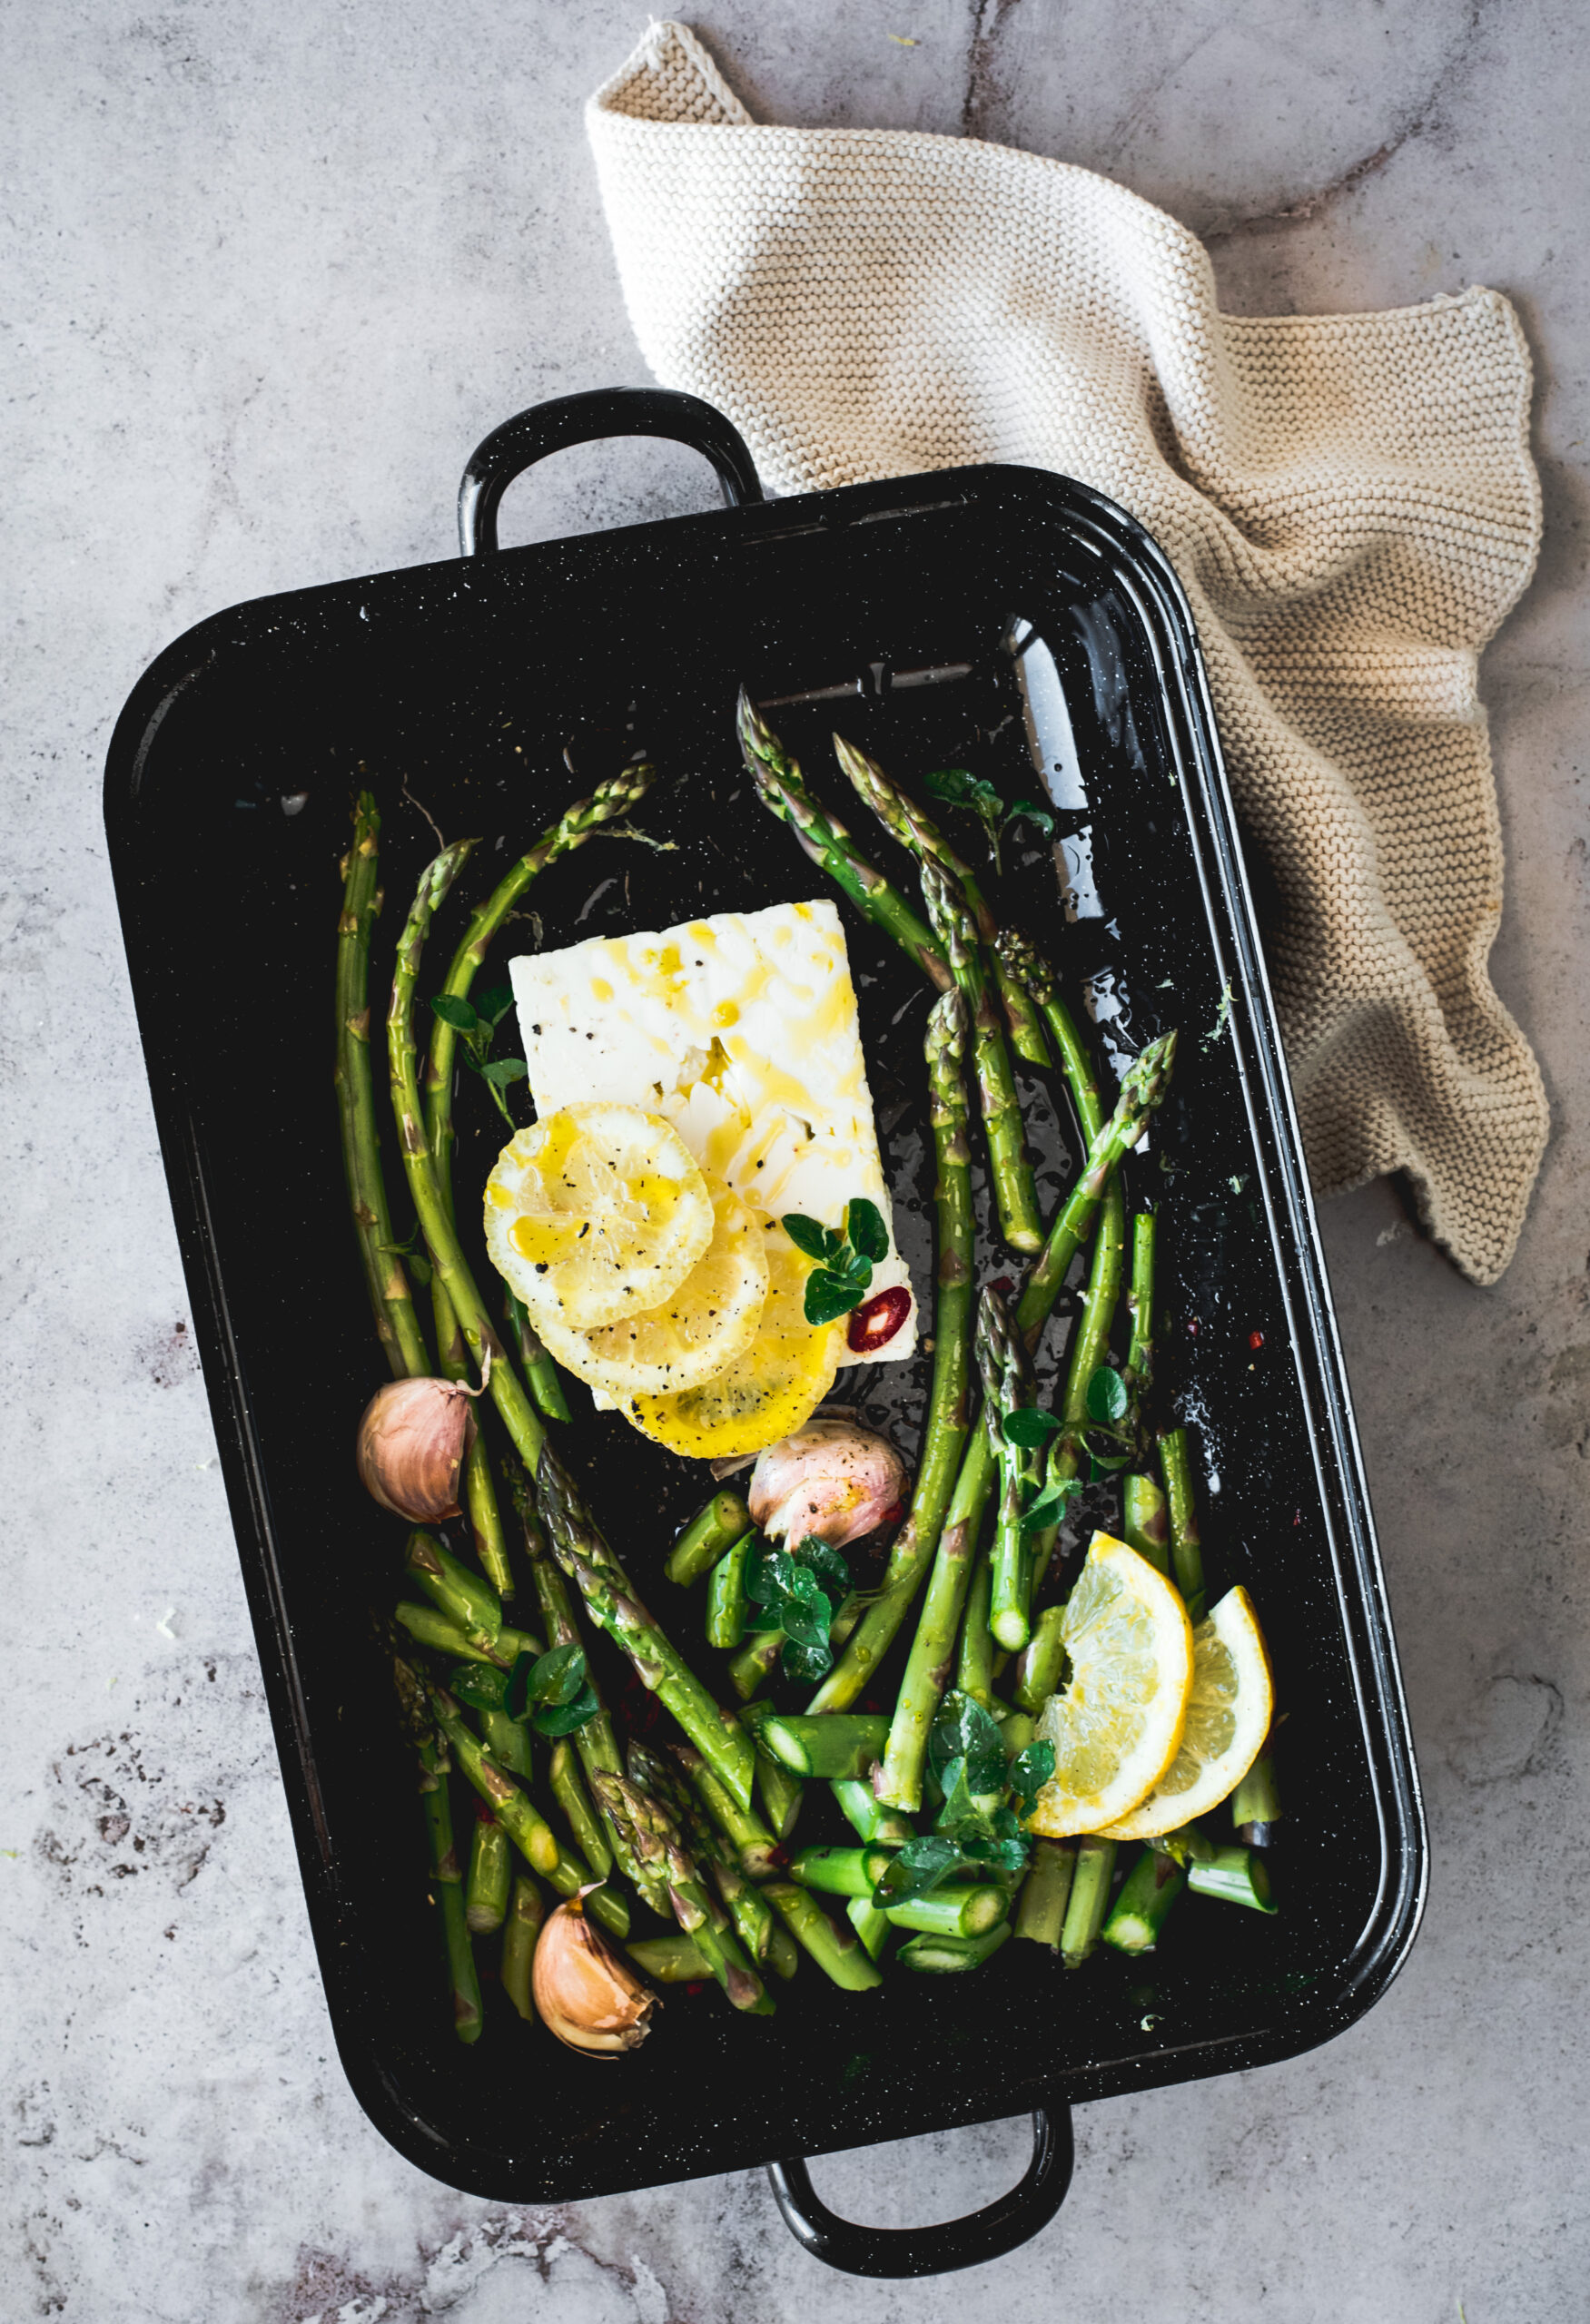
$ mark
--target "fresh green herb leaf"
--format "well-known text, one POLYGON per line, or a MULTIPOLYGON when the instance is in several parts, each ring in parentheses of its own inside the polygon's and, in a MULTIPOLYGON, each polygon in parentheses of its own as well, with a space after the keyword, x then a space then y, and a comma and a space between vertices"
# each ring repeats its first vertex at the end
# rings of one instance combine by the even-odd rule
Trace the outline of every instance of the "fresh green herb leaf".
POLYGON ((888 1256, 888 1234, 879 1208, 869 1199, 858 1198, 848 1203, 845 1216, 845 1233, 853 1248, 863 1262, 882 1263, 888 1256))
POLYGON ((494 1029, 513 1006, 514 995, 511 987, 505 986, 493 989, 482 997, 477 1005, 478 1014, 480 1019, 494 1029))
POLYGON ((1061 1524, 1069 1502, 1081 1491, 1081 1480, 1073 1478, 1047 1484, 1021 1517, 1021 1531, 1023 1535, 1038 1532, 1061 1524))
POLYGON ((1017 1407, 1005 1416, 1002 1432, 1007 1443, 1025 1450, 1038 1450, 1059 1430, 1062 1424, 1053 1415, 1032 1407, 1017 1407))
POLYGON ((828 1324, 849 1313, 860 1304, 872 1276, 868 1266, 866 1282, 858 1282, 854 1275, 843 1275, 820 1267, 807 1278, 804 1298, 804 1312, 807 1322, 815 1326, 828 1324))
POLYGON ((1032 823, 1043 837, 1052 839, 1055 832, 1055 818, 1048 809, 1028 800, 1018 800, 1012 807, 1006 819, 1007 825, 1022 819, 1032 823))
POLYGON ((528 1077, 528 1069, 525 1060, 518 1058, 504 1058, 476 1068, 480 1078, 494 1088, 505 1087, 528 1077))
POLYGON ((1056 1762, 1054 1746, 1044 1739, 1029 1744, 1012 1762, 1008 1773, 1009 1786, 1014 1797, 1017 1811, 1023 1819, 1032 1814, 1038 1794, 1052 1777, 1056 1762))
POLYGON ((1095 1453, 1090 1445, 1091 1482, 1098 1482, 1106 1475, 1116 1473, 1130 1466, 1131 1455, 1107 1456, 1095 1453))
POLYGON ((952 1689, 944 1696, 930 1732, 928 1758, 942 1789, 947 1787, 951 1765, 957 1760, 966 1761, 969 1789, 980 1795, 1000 1794, 1005 1785, 1005 1757, 997 1722, 976 1699, 960 1689, 952 1689))
POLYGON ((799 1645, 813 1647, 828 1644, 833 1613, 833 1604, 813 1573, 804 1567, 796 1569, 795 1585, 782 1601, 782 1626, 788 1637, 799 1645))
POLYGON ((798 1543, 791 1553, 794 1559, 842 1593, 848 1590, 850 1580, 848 1565, 838 1549, 815 1536, 807 1536, 798 1543))
POLYGON ((844 1248, 844 1237, 816 1221, 798 1214, 786 1214, 780 1222, 790 1239, 804 1255, 821 1263, 838 1257, 844 1248))
POLYGON ((1087 1410, 1091 1419, 1101 1425, 1114 1425, 1123 1418, 1128 1409, 1129 1396, 1126 1384, 1121 1374, 1110 1365, 1101 1364, 1092 1374, 1088 1383, 1086 1396, 1087 1410))
POLYGON ((975 776, 968 770, 956 768, 933 771, 924 777, 924 785, 931 795, 970 809, 985 817, 991 812, 1003 814, 1003 800, 993 785, 975 776))
POLYGON ((446 1683, 449 1691, 469 1708, 493 1711, 504 1709, 510 1674, 490 1665, 469 1662, 457 1667, 449 1674, 446 1683))
POLYGON ((825 1676, 835 1664, 831 1647, 825 1642, 820 1645, 804 1645, 792 1640, 783 1649, 782 1668, 785 1678, 796 1682, 816 1681, 825 1676))
MULTIPOLYGON (((535 1660, 528 1669, 524 1684, 524 1699, 530 1709, 564 1706, 575 1700, 585 1680, 587 1669, 584 1649, 578 1643, 570 1642, 553 1649, 535 1660)), ((521 1655, 520 1664, 528 1659, 521 1655)), ((515 1677, 519 1667, 516 1662, 515 1677)))
POLYGON ((432 999, 430 1006, 436 1017, 457 1031, 468 1035, 477 1031, 479 1021, 476 1009, 468 1000, 459 996, 444 993, 432 999))
POLYGON ((929 1894, 963 1864, 962 1851, 955 1840, 937 1836, 923 1836, 910 1841, 895 1852, 874 1892, 874 1903, 880 1910, 929 1894))
POLYGON ((600 1704, 594 1687, 588 1678, 581 1685, 572 1699, 566 1703, 538 1708, 532 1711, 530 1722, 536 1733, 551 1740, 576 1733, 598 1714, 600 1704))

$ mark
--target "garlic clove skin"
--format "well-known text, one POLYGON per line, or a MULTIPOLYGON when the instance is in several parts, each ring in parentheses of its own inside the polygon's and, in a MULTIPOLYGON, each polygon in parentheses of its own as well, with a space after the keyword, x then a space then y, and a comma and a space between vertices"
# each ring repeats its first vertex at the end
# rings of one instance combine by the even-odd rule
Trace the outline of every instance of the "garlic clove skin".
POLYGON ((546 1920, 537 1942, 532 1968, 532 1992, 535 2006, 552 2033, 566 2045, 588 2055, 609 2058, 634 2049, 645 2039, 659 2000, 584 1912, 579 1898, 560 1904, 546 1920))
POLYGON ((382 1508, 421 1525, 460 1514, 459 1479, 477 1430, 469 1391, 460 1384, 426 1377, 391 1381, 378 1391, 361 1416, 355 1457, 361 1482, 382 1508))
POLYGON ((886 1439, 853 1423, 837 1419, 817 1419, 758 1454, 749 1485, 748 1502, 753 1520, 768 1538, 782 1541, 815 1537, 841 1549, 896 1516, 905 1497, 906 1472, 899 1455, 886 1439))

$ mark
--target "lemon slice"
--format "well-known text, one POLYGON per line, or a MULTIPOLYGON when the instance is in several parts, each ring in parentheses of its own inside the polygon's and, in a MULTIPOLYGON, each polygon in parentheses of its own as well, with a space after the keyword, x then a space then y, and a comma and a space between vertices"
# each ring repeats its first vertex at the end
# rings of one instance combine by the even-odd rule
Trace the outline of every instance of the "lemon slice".
POLYGON ((1095 1531, 1082 1571, 1067 1604, 1061 1633, 1071 1664, 1069 1681, 1042 1709, 1037 1733, 1056 1749, 1056 1772, 1039 1796, 1029 1828, 1051 1838, 1094 1832, 1117 1824, 1161 1780, 1176 1758, 1182 1738, 1193 1672, 1192 1634, 1180 1594, 1147 1560, 1115 1538, 1095 1531))
POLYGON ((664 1118, 634 1106, 607 1100, 574 1104, 517 1133, 501 1152, 486 1185, 485 1229, 489 1256, 540 1326, 544 1320, 585 1332, 655 1306, 673 1294, 705 1254, 715 1231, 713 1207, 701 1171, 676 1131, 664 1118))
POLYGON ((726 1185, 707 1175, 705 1180, 714 1206, 715 1226, 709 1247, 675 1292, 655 1307, 586 1333, 575 1332, 544 1314, 538 1323, 546 1344, 557 1361, 612 1399, 638 1393, 676 1393, 712 1380, 745 1352, 756 1336, 769 1282, 763 1225, 726 1185))
POLYGON ((805 1285, 812 1265, 792 1245, 781 1226, 765 1225, 762 1237, 768 1267, 767 1293, 757 1331, 747 1347, 723 1373, 698 1388, 668 1396, 640 1396, 624 1403, 627 1415, 644 1433, 686 1458, 718 1459, 756 1452, 800 1427, 831 1389, 844 1347, 844 1325, 811 1326, 804 1314, 805 1285))
POLYGON ((1154 1838, 1215 1807, 1235 1789, 1257 1757, 1269 1729, 1274 1708, 1270 1669, 1266 1647, 1249 1593, 1239 1586, 1222 1598, 1193 1634, 1193 1674, 1185 1727, 1178 1754, 1153 1790, 1131 1812, 1105 1828, 1105 1837, 1121 1840, 1154 1838))

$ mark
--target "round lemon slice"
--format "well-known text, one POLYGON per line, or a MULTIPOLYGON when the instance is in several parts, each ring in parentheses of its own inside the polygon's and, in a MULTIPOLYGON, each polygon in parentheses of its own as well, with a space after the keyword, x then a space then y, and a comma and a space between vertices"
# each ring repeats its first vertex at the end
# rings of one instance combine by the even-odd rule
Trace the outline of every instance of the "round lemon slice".
POLYGON ((1094 1832, 1117 1824, 1161 1780, 1176 1758, 1182 1738, 1193 1672, 1192 1634, 1180 1594, 1147 1560, 1115 1538, 1097 1531, 1066 1609, 1062 1633, 1071 1667, 1067 1685, 1043 1706, 1037 1735, 1055 1747, 1056 1771, 1039 1795, 1029 1827, 1052 1838, 1094 1832))
POLYGON ((844 1347, 843 1324, 810 1325, 804 1314, 805 1285, 812 1266, 776 1225, 764 1225, 763 1240, 768 1270, 766 1298, 756 1332, 746 1351, 716 1377, 698 1388, 668 1396, 638 1396, 625 1403, 626 1414, 645 1434, 686 1457, 706 1460, 755 1453, 801 1426, 829 1393, 844 1347))
POLYGON ((1146 1840, 1162 1836, 1216 1807, 1235 1789, 1257 1757, 1270 1727, 1274 1707, 1271 1674, 1266 1646, 1249 1594, 1239 1586, 1222 1598, 1193 1634, 1193 1675, 1183 1736, 1174 1760, 1153 1789, 1131 1812, 1103 1828, 1105 1837, 1121 1840, 1146 1840))
POLYGON ((726 1186, 707 1175, 705 1179, 714 1206, 715 1231, 706 1251, 676 1289, 657 1306, 586 1333, 576 1332, 544 1314, 538 1324, 546 1344, 557 1361, 613 1400, 639 1393, 676 1393, 711 1381, 744 1353, 756 1336, 768 1287, 768 1267, 762 1224, 726 1186))
POLYGON ((485 1232, 489 1256, 541 1327, 544 1321, 585 1332, 654 1307, 675 1292, 707 1250, 714 1232, 713 1205, 699 1167, 672 1125, 636 1106, 594 1100, 568 1107, 515 1135, 499 1157, 485 1187, 485 1232))

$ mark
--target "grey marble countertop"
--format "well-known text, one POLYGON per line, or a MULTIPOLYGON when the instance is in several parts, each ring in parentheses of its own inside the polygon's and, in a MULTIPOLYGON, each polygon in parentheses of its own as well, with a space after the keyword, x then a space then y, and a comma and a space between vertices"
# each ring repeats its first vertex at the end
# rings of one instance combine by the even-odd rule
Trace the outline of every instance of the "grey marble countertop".
MULTIPOLYGON (((6 675, 0 896, 5 1109, 5 1640, 0 1863, 5 2164, 0 2316, 264 2323, 705 2323, 823 2310, 836 2320, 1108 2315, 1118 2324, 1476 2324, 1577 2314, 1590 2270, 1585 2168, 1587 1564, 1583 1542, 1590 1451, 1585 532, 1590 174, 1583 12, 1558 0, 1187 0, 1178 10, 1109 0, 718 0, 693 20, 764 119, 923 127, 1024 144, 1116 175, 1209 237, 1226 305, 1249 312, 1376 308, 1487 282, 1519 304, 1539 368, 1535 433, 1548 507, 1540 575, 1484 663, 1509 862, 1496 981, 1539 1049, 1555 1132, 1518 1259, 1496 1291, 1466 1287, 1378 1185, 1328 1207, 1324 1221, 1429 1800, 1435 1873, 1426 1930, 1401 1980, 1356 2031, 1291 2064, 1085 2110, 1072 2198, 1042 2238, 995 2267, 908 2290, 833 2278, 784 2234, 756 2172, 542 2213, 459 2198, 389 2152, 353 2103, 328 2038, 149 1110, 102 838, 99 775, 116 709, 155 650, 206 613, 248 596, 447 555, 462 456, 501 417, 548 393, 643 378, 618 298, 581 129, 580 104, 638 35, 641 10, 594 5, 218 0, 68 0, 12 17, 5 83, 6 675)), ((819 2186, 860 2217, 926 2220, 984 2201, 1018 2170, 1018 2122, 826 2161, 819 2186)), ((568 458, 509 504, 521 539, 706 503, 692 463, 638 448, 568 458)))

